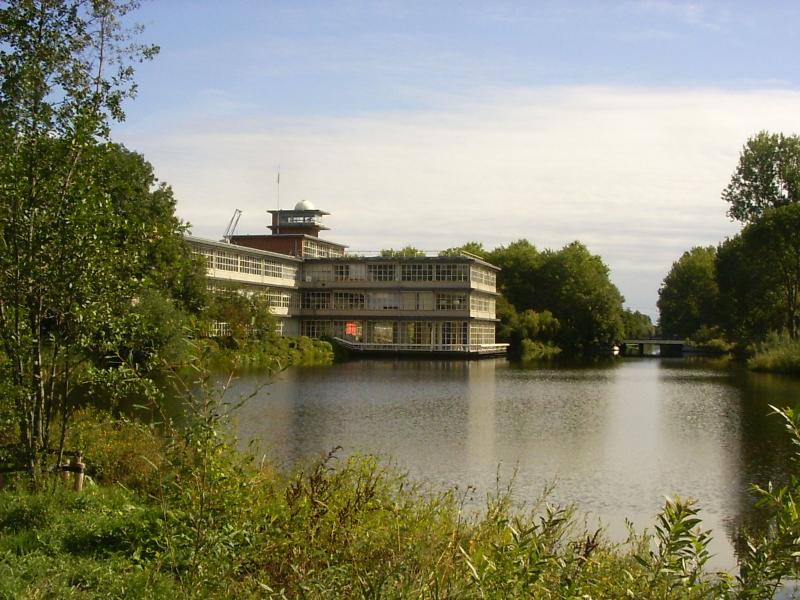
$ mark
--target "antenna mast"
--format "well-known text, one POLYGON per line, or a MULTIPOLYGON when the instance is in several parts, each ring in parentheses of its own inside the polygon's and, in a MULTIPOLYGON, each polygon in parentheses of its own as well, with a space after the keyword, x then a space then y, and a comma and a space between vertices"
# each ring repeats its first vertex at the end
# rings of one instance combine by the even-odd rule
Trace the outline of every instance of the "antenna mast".
POLYGON ((279 211, 277 215, 275 234, 279 234, 280 232, 279 228, 280 224, 280 169, 280 165, 278 165, 277 176, 277 210, 279 211))

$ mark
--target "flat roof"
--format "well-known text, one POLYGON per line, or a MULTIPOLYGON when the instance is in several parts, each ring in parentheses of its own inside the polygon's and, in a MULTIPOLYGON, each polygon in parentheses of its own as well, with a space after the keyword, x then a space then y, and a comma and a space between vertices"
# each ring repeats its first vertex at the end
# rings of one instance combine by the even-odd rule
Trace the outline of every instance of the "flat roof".
POLYGON ((462 255, 448 256, 366 256, 346 255, 341 257, 319 258, 304 258, 308 262, 326 262, 328 263, 345 261, 350 262, 369 262, 386 263, 390 262, 411 263, 476 263, 496 271, 500 271, 500 268, 481 259, 462 255))
POLYGON ((318 237, 305 234, 292 233, 280 234, 238 234, 231 236, 232 239, 243 238, 269 239, 276 238, 301 238, 341 248, 347 248, 348 246, 327 240, 318 237))
POLYGON ((200 244, 212 246, 216 248, 228 250, 236 250, 268 257, 284 259, 293 262, 303 262, 304 259, 286 254, 252 248, 247 246, 243 246, 223 241, 218 241, 197 237, 190 235, 184 235, 183 238, 188 241, 200 244))

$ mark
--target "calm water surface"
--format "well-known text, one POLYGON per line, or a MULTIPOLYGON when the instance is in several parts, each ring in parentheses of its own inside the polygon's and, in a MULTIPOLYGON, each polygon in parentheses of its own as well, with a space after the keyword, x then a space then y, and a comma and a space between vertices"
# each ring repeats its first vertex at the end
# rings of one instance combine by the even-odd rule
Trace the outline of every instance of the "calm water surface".
POLYGON ((595 367, 522 369, 503 360, 473 361, 356 361, 323 368, 300 368, 287 371, 268 383, 257 375, 241 376, 233 393, 257 392, 238 413, 240 438, 254 440, 277 462, 286 466, 341 446, 343 455, 359 452, 380 455, 411 474, 436 486, 474 486, 473 502, 479 507, 488 491, 495 490, 498 473, 505 484, 516 470, 514 488, 517 501, 532 503, 549 483, 557 482, 551 501, 575 504, 593 520, 602 520, 613 537, 624 539, 626 517, 640 528, 651 526, 665 496, 679 495, 698 499, 706 527, 713 530, 714 568, 733 568, 735 561, 732 540, 739 525, 754 518, 748 484, 785 478, 789 449, 779 419, 767 416, 770 404, 785 406, 800 402, 800 383, 793 379, 731 371, 695 359, 622 359, 595 367))

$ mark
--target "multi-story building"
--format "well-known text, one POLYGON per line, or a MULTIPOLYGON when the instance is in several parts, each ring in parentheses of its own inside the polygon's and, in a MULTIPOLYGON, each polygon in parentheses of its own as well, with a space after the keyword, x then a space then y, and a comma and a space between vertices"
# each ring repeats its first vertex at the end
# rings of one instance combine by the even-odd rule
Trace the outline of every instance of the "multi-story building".
POLYGON ((408 353, 418 352, 487 355, 504 353, 507 345, 495 343, 496 267, 472 255, 425 257, 368 257, 345 255, 345 246, 319 239, 322 215, 328 214, 303 201, 290 211, 271 211, 273 218, 270 235, 232 236, 229 243, 186 237, 195 251, 207 257, 209 285, 216 287, 236 287, 246 292, 267 293, 283 335, 330 336, 353 351, 408 353))

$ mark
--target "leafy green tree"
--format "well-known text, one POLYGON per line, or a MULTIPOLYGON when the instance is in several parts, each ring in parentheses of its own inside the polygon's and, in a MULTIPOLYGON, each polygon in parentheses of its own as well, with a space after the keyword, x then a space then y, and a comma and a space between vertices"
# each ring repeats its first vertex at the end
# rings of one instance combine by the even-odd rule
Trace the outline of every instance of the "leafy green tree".
POLYGON ((655 328, 650 317, 638 311, 632 311, 629 309, 624 309, 622 314, 624 338, 629 339, 646 339, 652 337, 655 333, 655 328))
POLYGON ((206 305, 207 297, 204 261, 194 255, 182 237, 189 227, 175 215, 176 203, 171 187, 156 178, 152 165, 139 153, 129 150, 122 145, 110 143, 103 147, 97 173, 98 183, 112 200, 115 213, 126 225, 118 242, 122 248, 142 253, 141 260, 136 262, 136 270, 129 275, 150 289, 158 290, 181 310, 196 314, 206 305))
POLYGON ((488 253, 488 252, 480 242, 471 241, 461 246, 450 248, 439 252, 439 256, 458 256, 465 252, 485 259, 488 253))
POLYGON ((214 322, 225 325, 225 329, 221 336, 227 345, 237 346, 246 339, 254 339, 263 340, 275 332, 275 318, 271 313, 268 296, 264 293, 249 295, 243 294, 235 290, 219 290, 212 294, 208 305, 204 313, 204 318, 209 327, 214 322))
MULTIPOLYGON (((110 119, 123 119, 122 101, 134 94, 133 63, 152 56, 157 49, 134 44, 121 21, 133 4, 106 0, 91 3, 83 0, 15 0, 0 7, 0 154, 4 157, 0 164, 0 341, 5 356, 3 377, 8 381, 3 399, 13 405, 21 454, 36 486, 53 438, 51 428, 60 422, 59 451, 63 448, 75 373, 79 373, 88 349, 118 349, 120 332, 131 323, 119 314, 120 303, 132 303, 140 283, 129 275, 142 270, 145 257, 141 249, 119 244, 130 232, 99 177, 107 148, 97 142, 107 137, 110 119)), ((120 379, 115 374, 102 370, 89 371, 99 378, 120 379)))
POLYGON ((379 256, 386 257, 420 257, 425 256, 425 252, 409 245, 398 250, 392 249, 382 249, 379 256))
POLYGON ((519 311, 539 306, 535 301, 537 292, 534 277, 541 265, 542 261, 541 255, 534 245, 527 240, 522 239, 511 243, 507 246, 501 246, 486 255, 487 261, 501 268, 497 281, 499 290, 514 307, 519 311))
POLYGON ((767 210, 762 217, 745 227, 739 235, 720 246, 718 263, 720 296, 725 319, 724 326, 734 339, 743 344, 763 340, 769 331, 786 331, 791 339, 797 339, 800 329, 800 203, 767 210))
POLYGON ((782 133, 776 134, 761 131, 747 141, 741 152, 739 162, 729 184, 722 194, 722 199, 729 203, 728 217, 744 222, 752 222, 764 213, 767 209, 798 202, 800 198, 800 138, 796 135, 786 136, 782 133))
POLYGON ((769 290, 771 286, 770 267, 761 261, 761 257, 752 254, 746 242, 740 234, 723 242, 717 249, 716 270, 716 279, 719 291, 718 321, 727 337, 742 347, 760 339, 780 321, 776 302, 769 290))
POLYGON ((610 281, 608 268, 599 256, 591 254, 581 242, 573 242, 556 252, 548 251, 544 253, 542 265, 536 277, 535 310, 550 310, 561 325, 557 339, 559 347, 570 352, 591 352, 609 349, 623 339, 622 296, 614 284, 610 281))
POLYGON ((499 289, 513 308, 513 312, 509 310, 504 324, 502 311, 498 305, 498 315, 501 319, 501 331, 512 339, 514 330, 522 337, 521 315, 528 311, 541 315, 550 314, 557 326, 553 331, 552 339, 559 347, 570 352, 589 352, 609 348, 621 340, 623 335, 622 297, 618 290, 610 281, 607 267, 598 256, 592 254, 580 242, 574 242, 557 251, 539 252, 528 240, 519 240, 504 247, 500 247, 487 254, 486 259, 502 269, 498 276, 499 289))
POLYGON ((717 321, 719 292, 716 276, 716 249, 712 247, 696 247, 684 253, 672 266, 659 289, 658 305, 660 316, 660 326, 664 335, 672 336, 691 337, 700 327, 714 325, 717 321))

